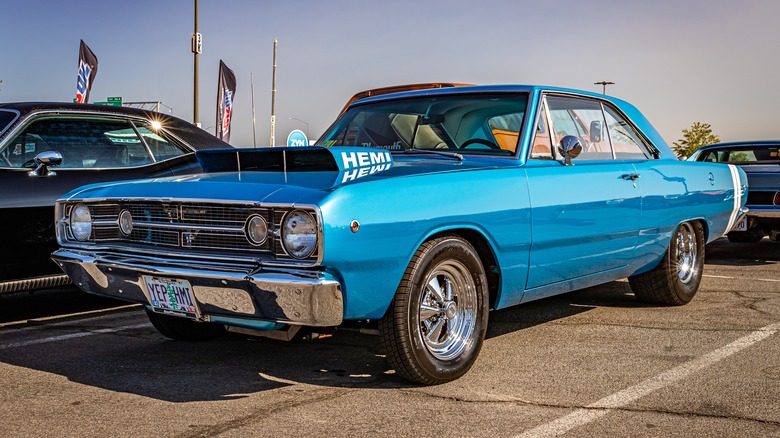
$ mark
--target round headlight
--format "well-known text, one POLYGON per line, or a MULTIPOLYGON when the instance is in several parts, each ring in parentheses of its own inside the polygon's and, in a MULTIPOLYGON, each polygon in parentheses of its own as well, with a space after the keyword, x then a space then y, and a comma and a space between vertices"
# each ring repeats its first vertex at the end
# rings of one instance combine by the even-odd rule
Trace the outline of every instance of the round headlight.
POLYGON ((282 238, 284 246, 288 254, 295 258, 301 259, 307 257, 313 253, 317 245, 317 234, 316 223, 313 217, 307 212, 300 210, 295 210, 288 214, 284 221, 282 232, 282 238))
POLYGON ((123 235, 127 236, 131 234, 133 229, 133 218, 131 213, 127 210, 123 210, 120 214, 118 219, 120 231, 121 231, 123 235))
POLYGON ((246 221, 245 231, 247 238, 252 245, 262 245, 266 241, 268 230, 266 220, 261 216, 257 215, 253 215, 246 221))
POLYGON ((86 241, 90 236, 92 228, 92 222, 90 210, 85 204, 77 204, 72 210, 70 216, 70 223, 71 231, 74 237, 75 238, 80 241, 86 241))

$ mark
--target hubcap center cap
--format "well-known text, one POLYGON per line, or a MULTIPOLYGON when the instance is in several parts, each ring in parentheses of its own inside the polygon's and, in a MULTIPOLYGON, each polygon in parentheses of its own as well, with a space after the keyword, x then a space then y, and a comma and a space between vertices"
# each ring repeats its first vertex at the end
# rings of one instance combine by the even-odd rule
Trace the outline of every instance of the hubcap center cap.
POLYGON ((444 310, 444 316, 448 319, 452 319, 456 317, 458 310, 457 304, 453 301, 450 301, 445 303, 444 310))

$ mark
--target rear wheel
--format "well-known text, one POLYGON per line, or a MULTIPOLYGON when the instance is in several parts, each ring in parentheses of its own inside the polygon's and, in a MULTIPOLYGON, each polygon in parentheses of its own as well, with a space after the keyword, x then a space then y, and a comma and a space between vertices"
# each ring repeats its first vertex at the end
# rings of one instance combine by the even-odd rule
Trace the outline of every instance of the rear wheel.
POLYGON ((224 326, 210 323, 199 322, 179 317, 159 314, 146 309, 147 316, 154 327, 164 336, 174 340, 183 341, 205 341, 214 339, 222 335, 225 331, 224 326))
POLYGON ((701 281, 705 254, 704 234, 702 226, 699 222, 693 221, 679 225, 672 237, 670 244, 663 258, 657 267, 645 273, 629 277, 629 283, 637 298, 643 301, 656 304, 675 305, 683 305, 691 301, 697 291, 701 281))
POLYGON ((391 305, 379 324, 381 344, 387 354, 388 363, 403 377, 418 383, 431 385, 444 383, 455 379, 466 373, 475 362, 485 336, 488 312, 486 275, 475 249, 466 241, 456 236, 444 236, 426 242, 418 249, 407 268, 391 305))

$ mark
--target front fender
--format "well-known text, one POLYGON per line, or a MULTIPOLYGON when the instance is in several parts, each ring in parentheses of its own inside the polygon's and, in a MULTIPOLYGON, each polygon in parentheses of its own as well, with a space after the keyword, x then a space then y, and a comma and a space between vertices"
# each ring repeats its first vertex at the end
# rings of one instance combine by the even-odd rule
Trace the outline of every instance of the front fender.
POLYGON ((344 186, 334 191, 321 205, 323 224, 323 267, 342 280, 345 305, 345 319, 376 319, 383 315, 390 304, 406 269, 418 247, 434 235, 460 229, 473 230, 484 237, 496 259, 502 275, 500 296, 521 294, 528 268, 528 253, 530 246, 530 213, 524 169, 512 168, 416 176, 344 186), (356 220, 360 225, 356 232, 349 227, 356 220))

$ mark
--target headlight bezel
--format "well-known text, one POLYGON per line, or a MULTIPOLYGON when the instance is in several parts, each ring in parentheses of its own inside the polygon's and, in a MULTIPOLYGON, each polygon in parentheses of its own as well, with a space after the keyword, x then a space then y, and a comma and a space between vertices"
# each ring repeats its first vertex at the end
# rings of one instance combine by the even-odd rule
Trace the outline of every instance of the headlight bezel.
POLYGON ((318 251, 321 244, 319 222, 315 212, 299 208, 291 210, 285 214, 281 222, 280 233, 280 239, 284 250, 287 255, 295 260, 305 260, 309 258, 318 251), (296 250, 290 248, 291 244, 288 239, 291 235, 290 228, 298 228, 298 225, 288 227, 288 222, 295 217, 306 221, 305 226, 311 229, 306 232, 313 240, 307 243, 303 246, 304 250, 296 250))
POLYGON ((117 219, 117 223, 119 230, 122 235, 126 237, 131 235, 134 227, 132 214, 128 209, 124 209, 120 211, 117 219))
POLYGON ((68 217, 68 224, 70 231, 70 233, 75 240, 81 242, 86 242, 91 238, 93 227, 93 221, 91 212, 88 206, 83 203, 76 203, 70 210, 68 217))
POLYGON ((250 244, 256 246, 261 246, 266 243, 269 237, 269 232, 270 228, 266 219, 266 218, 258 214, 252 214, 247 219, 245 223, 244 230, 245 236, 250 244), (262 224, 263 231, 257 233, 259 224, 262 224), (259 234, 263 237, 261 238, 255 234, 259 234), (252 233, 254 229, 255 233, 252 233))

